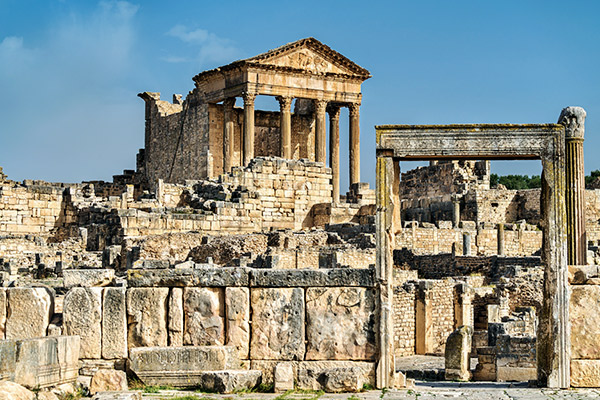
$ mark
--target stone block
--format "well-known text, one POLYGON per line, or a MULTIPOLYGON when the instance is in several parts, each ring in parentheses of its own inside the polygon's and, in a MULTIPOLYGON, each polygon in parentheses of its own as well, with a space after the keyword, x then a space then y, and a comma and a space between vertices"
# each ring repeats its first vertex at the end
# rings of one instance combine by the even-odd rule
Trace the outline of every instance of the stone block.
POLYGON ((251 290, 252 320, 253 329, 250 347, 251 359, 284 360, 303 360, 305 351, 304 336, 305 330, 304 325, 305 315, 304 292, 302 288, 257 288, 251 290))
POLYGON ((92 398, 92 400, 142 400, 142 393, 138 391, 130 391, 126 392, 104 392, 96 393, 92 398))
POLYGON ((196 386, 201 390, 209 392, 224 393, 233 393, 245 390, 250 390, 258 386, 261 382, 261 371, 253 370, 230 370, 226 371, 206 371, 200 374, 196 386))
POLYGON ((579 360, 571 359, 571 387, 600 387, 600 360, 579 360))
POLYGON ((307 269, 273 270, 266 269, 258 270, 251 271, 250 284, 253 287, 343 287, 347 286, 374 287, 374 270, 362 268, 340 268, 326 269, 322 269, 307 269))
POLYGON ((250 302, 249 289, 241 287, 238 288, 230 287, 225 289, 226 336, 226 344, 230 346, 235 346, 238 350, 240 359, 248 359, 250 340, 250 302))
POLYGON ((92 288, 74 287, 65 296, 63 308, 63 328, 66 335, 79 335, 81 339, 80 357, 84 358, 101 358, 102 348, 101 322, 102 320, 102 288, 92 288))
POLYGON ((183 304, 183 288, 172 288, 169 295, 168 312, 168 341, 170 346, 183 346, 184 317, 183 304))
POLYGON ((292 362, 281 362, 276 364, 274 370, 273 375, 273 379, 274 389, 275 393, 280 393, 295 389, 294 388, 294 370, 292 362))
POLYGON ((217 268, 189 269, 174 269, 128 270, 128 285, 131 287, 227 287, 248 286, 248 271, 242 267, 221 267, 217 268))
POLYGON ((102 313, 102 357, 106 359, 113 359, 126 358, 128 354, 127 339, 127 325, 126 302, 126 288, 105 288, 103 296, 102 313))
POLYGON ((513 381, 518 382, 524 382, 537 379, 537 368, 516 367, 512 366, 508 367, 502 367, 498 366, 496 372, 496 380, 499 382, 509 382, 513 381))
POLYGON ((139 347, 130 349, 129 365, 131 370, 147 385, 170 385, 176 387, 188 387, 197 385, 201 375, 204 371, 218 371, 234 369, 239 369, 241 365, 235 348, 231 346, 184 346, 180 347, 139 347))
POLYGON ((97 372, 93 375, 89 389, 90 394, 95 394, 99 392, 114 391, 128 391, 127 377, 125 371, 102 369, 97 372))
POLYGON ((54 297, 50 290, 43 288, 18 288, 7 288, 7 312, 5 336, 8 339, 21 339, 34 338, 46 336, 47 332, 47 328, 54 312, 54 297))
POLYGON ((372 289, 349 287, 339 288, 306 288, 306 325, 307 345, 306 360, 372 360, 376 354, 376 322, 375 315, 376 311, 375 302, 376 295, 372 289))
POLYGON ((115 273, 114 269, 65 269, 63 272, 64 285, 66 288, 79 287, 99 287, 111 285, 114 281, 115 277, 115 273))
POLYGON ((167 299, 169 292, 169 288, 129 288, 127 292, 128 339, 127 341, 129 349, 136 347, 161 346, 167 346, 167 299))
POLYGON ((198 346, 207 345, 215 345, 219 346, 225 344, 224 327, 224 311, 223 290, 218 288, 201 288, 192 287, 188 288, 184 288, 183 295, 184 325, 184 334, 183 339, 184 345, 194 345, 198 346))
POLYGON ((571 287, 570 310, 571 332, 571 357, 575 359, 600 359, 600 326, 600 308, 600 286, 580 285, 571 287))
POLYGON ((472 337, 473 331, 470 326, 462 326, 452 333, 451 333, 446 342, 445 349, 445 380, 452 380, 467 381, 471 378, 470 365, 470 353, 472 345, 472 337))
POLYGON ((0 400, 36 400, 36 394, 33 392, 22 386, 17 383, 8 381, 0 381, 0 400))
POLYGON ((339 367, 326 369, 314 368, 307 368, 299 369, 297 385, 298 389, 311 390, 322 390, 326 392, 356 392, 362 389, 364 383, 362 379, 362 375, 359 368, 351 367, 339 367))

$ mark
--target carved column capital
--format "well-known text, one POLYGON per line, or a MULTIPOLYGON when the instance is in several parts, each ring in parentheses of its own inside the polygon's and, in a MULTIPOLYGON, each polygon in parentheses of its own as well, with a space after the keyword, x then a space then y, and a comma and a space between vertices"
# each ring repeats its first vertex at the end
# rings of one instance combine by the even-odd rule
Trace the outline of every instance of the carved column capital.
POLYGON ((329 115, 330 120, 339 120, 340 116, 340 107, 338 106, 331 106, 331 105, 327 107, 327 111, 329 115))
POLYGON ((558 123, 565 126, 565 136, 568 138, 584 138, 584 126, 586 115, 586 111, 581 107, 574 107, 570 106, 572 107, 567 107, 562 110, 559 118, 558 123))
POLYGON ((228 98, 223 101, 223 104, 226 109, 230 109, 234 107, 236 100, 235 96, 230 98, 228 98))
POLYGON ((359 115, 360 104, 358 103, 349 103, 348 106, 350 116, 355 116, 359 115))
POLYGON ((255 99, 257 95, 254 93, 245 92, 241 94, 245 105, 253 106, 254 104, 255 99))
POLYGON ((281 112, 287 111, 289 112, 291 108, 291 106, 293 99, 292 97, 284 96, 276 96, 276 99, 279 103, 281 112))
POLYGON ((328 102, 325 100, 320 99, 316 99, 315 98, 314 103, 315 112, 319 114, 323 114, 325 113, 328 102))

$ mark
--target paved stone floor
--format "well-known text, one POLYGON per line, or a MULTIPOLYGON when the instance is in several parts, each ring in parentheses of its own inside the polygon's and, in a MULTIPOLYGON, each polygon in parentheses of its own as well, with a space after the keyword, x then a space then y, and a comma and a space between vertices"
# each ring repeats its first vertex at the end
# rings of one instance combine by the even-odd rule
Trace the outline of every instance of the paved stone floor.
POLYGON ((395 390, 385 392, 372 390, 360 393, 326 394, 320 396, 307 393, 291 393, 284 395, 257 393, 248 393, 229 395, 208 394, 180 391, 163 391, 153 394, 143 394, 143 398, 147 400, 174 400, 181 397, 188 396, 185 400, 191 400, 191 396, 206 400, 329 400, 384 400, 407 399, 423 400, 436 399, 506 400, 579 399, 600 399, 600 389, 585 389, 563 390, 528 388, 526 384, 492 383, 419 382, 418 382, 413 389, 395 390))

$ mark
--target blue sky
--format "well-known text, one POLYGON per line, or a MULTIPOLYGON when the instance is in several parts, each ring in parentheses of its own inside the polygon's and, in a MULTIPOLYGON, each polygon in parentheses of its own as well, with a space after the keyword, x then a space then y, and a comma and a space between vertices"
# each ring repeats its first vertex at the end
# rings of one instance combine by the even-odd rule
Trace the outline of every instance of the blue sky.
MULTIPOLYGON (((110 180, 112 175, 135 167, 135 154, 144 142, 144 103, 135 94, 144 91, 159 91, 166 100, 174 93, 185 94, 193 88, 192 76, 198 72, 260 53, 297 39, 313 36, 372 72, 373 77, 363 84, 363 104, 361 110, 362 179, 374 183, 374 125, 391 123, 414 124, 463 123, 555 123, 564 106, 579 105, 587 109, 585 152, 586 172, 600 168, 600 28, 600 1, 345 1, 177 1, 114 2, 0 0, 0 164, 11 179, 42 179, 54 181, 110 180)), ((504 162, 493 164, 493 172, 534 174, 540 171, 539 162, 504 162)), ((347 147, 342 147, 342 188, 347 180, 347 147)), ((342 146, 347 146, 347 111, 342 116, 342 146)), ((275 109, 276 100, 267 98, 256 104, 275 109)))

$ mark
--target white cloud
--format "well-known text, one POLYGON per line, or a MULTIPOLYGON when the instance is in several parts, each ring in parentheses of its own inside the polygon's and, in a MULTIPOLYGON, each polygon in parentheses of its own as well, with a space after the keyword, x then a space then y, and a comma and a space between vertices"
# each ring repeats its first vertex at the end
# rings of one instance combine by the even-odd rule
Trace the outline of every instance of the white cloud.
MULTIPOLYGON (((239 55, 239 51, 231 40, 219 37, 215 34, 203 29, 197 29, 193 30, 183 25, 176 25, 168 31, 167 35, 180 39, 183 42, 198 49, 194 59, 200 66, 204 67, 208 64, 230 62, 236 59, 239 55)), ((164 60, 168 62, 183 62, 188 59, 187 57, 171 56, 164 60)))

